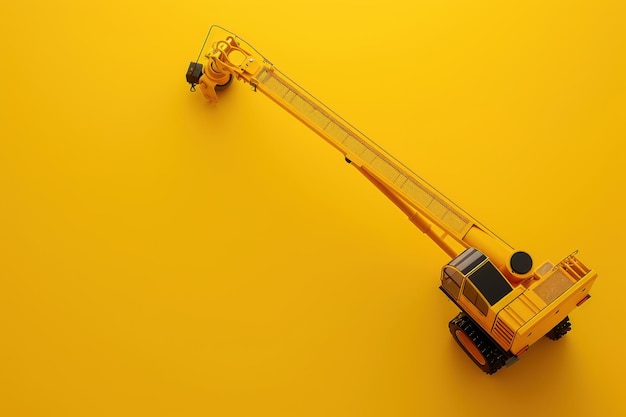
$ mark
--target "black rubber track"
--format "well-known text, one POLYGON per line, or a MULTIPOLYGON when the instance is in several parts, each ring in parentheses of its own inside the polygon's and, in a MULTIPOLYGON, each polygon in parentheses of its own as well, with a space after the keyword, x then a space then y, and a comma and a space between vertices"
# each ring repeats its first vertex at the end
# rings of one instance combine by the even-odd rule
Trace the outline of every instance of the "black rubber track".
POLYGON ((473 321, 465 313, 460 313, 455 318, 450 321, 449 326, 450 331, 454 339, 459 345, 481 370, 486 373, 491 375, 498 371, 501 367, 505 365, 506 356, 502 349, 493 343, 473 321), (457 334, 457 330, 464 332, 480 352, 485 359, 485 364, 478 362, 466 349, 458 339, 457 334))
POLYGON ((546 338, 547 337, 552 340, 558 340, 571 330, 571 324, 569 320, 569 317, 565 317, 562 321, 546 334, 546 338))

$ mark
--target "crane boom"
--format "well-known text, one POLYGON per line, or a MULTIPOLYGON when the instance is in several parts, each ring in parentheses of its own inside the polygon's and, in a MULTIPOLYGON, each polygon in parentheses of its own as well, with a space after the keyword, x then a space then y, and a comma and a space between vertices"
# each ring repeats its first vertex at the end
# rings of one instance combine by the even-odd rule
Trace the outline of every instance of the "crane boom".
POLYGON ((233 77, 250 84, 254 90, 262 93, 302 122, 340 152, 360 172, 401 209, 414 224, 450 256, 455 257, 466 248, 479 247, 496 263, 503 274, 514 284, 529 277, 529 270, 515 269, 510 260, 517 252, 508 244, 415 173, 276 68, 249 44, 221 27, 213 26, 209 32, 201 55, 208 56, 210 63, 196 82, 204 96, 210 101, 217 102, 215 87, 227 85, 233 77))
POLYGON ((216 90, 226 87, 235 78, 249 84, 254 91, 261 92, 316 133, 343 155, 345 159, 397 206, 412 222, 453 259, 442 268, 440 289, 463 311, 449 323, 450 331, 457 342, 481 369, 490 375, 504 365, 512 363, 531 345, 544 335, 556 340, 570 330, 568 313, 590 298, 589 291, 598 275, 582 263, 574 252, 559 263, 545 262, 537 267, 527 252, 516 250, 403 164, 276 68, 249 44, 232 33, 218 26, 212 26, 208 34, 199 57, 204 55, 208 61, 204 66, 196 60, 188 65, 187 80, 194 92, 197 86, 205 98, 212 102, 217 102, 216 90))

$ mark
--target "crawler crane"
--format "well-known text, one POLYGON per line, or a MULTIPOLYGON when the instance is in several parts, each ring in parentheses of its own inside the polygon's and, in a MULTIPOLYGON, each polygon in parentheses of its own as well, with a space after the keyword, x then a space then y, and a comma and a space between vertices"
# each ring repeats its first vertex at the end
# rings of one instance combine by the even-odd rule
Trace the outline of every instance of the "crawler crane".
POLYGON ((400 209, 414 225, 451 257, 450 262, 442 267, 440 289, 461 310, 449 323, 449 329, 454 339, 479 368, 488 374, 515 363, 519 356, 542 337, 558 340, 570 330, 569 313, 590 298, 589 292, 597 277, 597 273, 584 265, 575 252, 558 262, 536 264, 527 252, 513 248, 446 197, 277 69, 249 44, 221 27, 213 26, 209 31, 198 59, 189 65, 186 78, 193 92, 197 87, 204 97, 211 102, 217 102, 216 90, 227 87, 234 78, 249 84, 253 90, 262 93, 307 126, 340 152, 348 162, 400 209), (199 62, 200 57, 207 59, 204 64, 199 62))

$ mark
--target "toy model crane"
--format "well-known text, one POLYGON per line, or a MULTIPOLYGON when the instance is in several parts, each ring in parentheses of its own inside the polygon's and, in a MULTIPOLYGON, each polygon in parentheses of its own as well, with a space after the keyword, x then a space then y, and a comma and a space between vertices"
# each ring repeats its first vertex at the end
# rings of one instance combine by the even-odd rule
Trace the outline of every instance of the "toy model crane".
POLYGON ((544 336, 557 340, 570 330, 569 313, 590 298, 589 292, 598 274, 584 265, 575 252, 556 264, 549 262, 536 265, 528 253, 514 249, 418 176, 279 71, 249 44, 222 28, 213 25, 208 34, 199 57, 203 56, 208 60, 204 66, 196 60, 190 63, 186 77, 194 92, 196 85, 205 98, 217 102, 216 90, 225 87, 235 78, 249 84, 298 119, 343 154, 345 159, 407 215, 411 221, 453 259, 442 268, 440 290, 462 310, 449 324, 449 330, 456 341, 472 360, 486 373, 493 374, 504 365, 510 365, 534 343, 544 336))

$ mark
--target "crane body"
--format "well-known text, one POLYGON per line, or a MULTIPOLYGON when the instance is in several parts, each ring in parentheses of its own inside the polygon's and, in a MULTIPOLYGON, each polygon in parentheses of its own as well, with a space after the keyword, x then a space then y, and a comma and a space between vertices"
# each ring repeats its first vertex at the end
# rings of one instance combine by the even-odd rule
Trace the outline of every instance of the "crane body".
POLYGON ((233 78, 249 84, 254 91, 260 92, 303 123, 341 153, 346 160, 404 213, 413 224, 452 258, 441 270, 440 289, 462 311, 449 324, 449 330, 458 344, 485 373, 492 374, 503 366, 513 364, 523 352, 544 336, 557 340, 570 330, 569 313, 590 298, 589 292, 597 277, 597 273, 583 264, 576 252, 555 263, 548 261, 537 265, 526 251, 516 250, 382 148, 281 72, 249 44, 223 28, 212 26, 200 54, 207 62, 203 65, 197 60, 189 65, 187 79, 193 90, 197 87, 205 98, 213 103, 217 101, 216 91, 229 85, 233 78))

